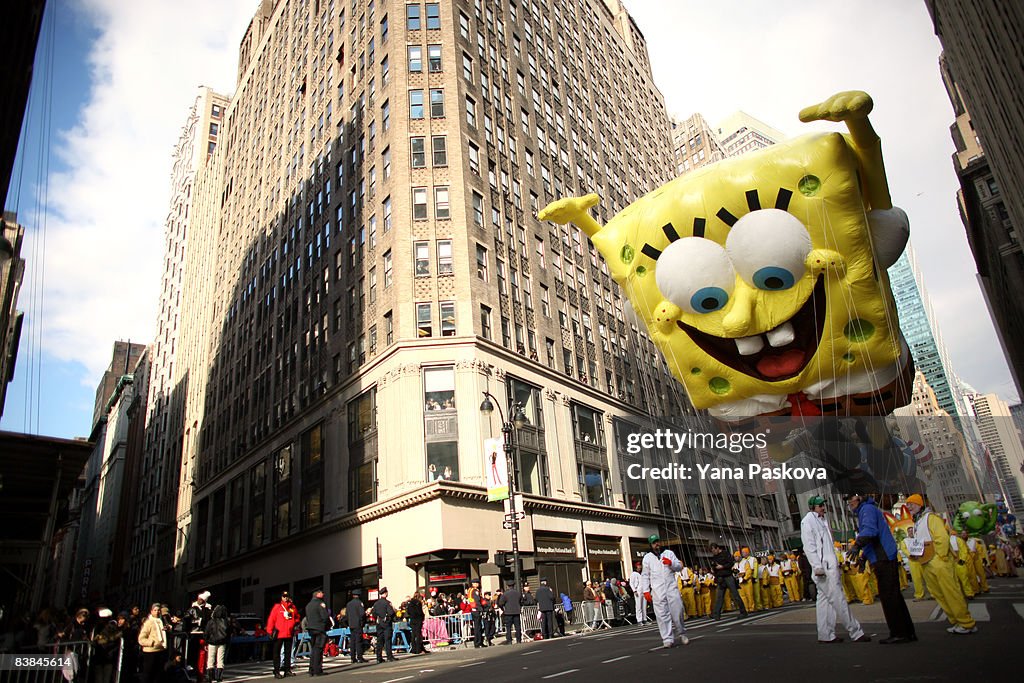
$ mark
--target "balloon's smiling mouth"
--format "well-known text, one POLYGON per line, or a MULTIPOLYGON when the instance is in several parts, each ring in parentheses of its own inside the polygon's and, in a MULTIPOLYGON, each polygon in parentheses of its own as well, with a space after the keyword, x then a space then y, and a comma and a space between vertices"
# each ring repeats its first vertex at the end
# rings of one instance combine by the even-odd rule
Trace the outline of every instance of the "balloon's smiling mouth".
POLYGON ((826 315, 826 297, 823 277, 819 276, 811 295, 799 310, 788 320, 761 334, 738 338, 725 338, 712 335, 677 320, 678 327, 688 334, 694 343, 712 358, 733 369, 750 376, 768 382, 782 381, 798 375, 814 355, 820 343, 826 315))

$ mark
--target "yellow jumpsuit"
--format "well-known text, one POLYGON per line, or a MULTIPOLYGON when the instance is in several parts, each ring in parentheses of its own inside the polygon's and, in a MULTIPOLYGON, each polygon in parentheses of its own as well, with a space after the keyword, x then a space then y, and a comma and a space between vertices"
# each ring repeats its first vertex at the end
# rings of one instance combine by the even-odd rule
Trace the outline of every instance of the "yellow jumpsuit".
MULTIPOLYGON (((920 563, 910 562, 910 572, 914 590, 914 600, 925 600, 925 583, 920 563)), ((903 553, 909 556, 905 540, 901 540, 899 546, 903 553)))
POLYGON ((739 564, 739 575, 738 579, 740 596, 746 611, 752 613, 755 609, 754 590, 755 586, 754 581, 754 567, 756 567, 756 560, 749 556, 742 558, 739 564))
POLYGON ((868 562, 865 562, 865 567, 864 572, 867 576, 867 580, 870 593, 873 599, 878 597, 878 592, 877 577, 874 570, 868 562))
POLYGON ((774 562, 768 565, 769 571, 769 584, 770 604, 772 608, 776 608, 781 607, 783 603, 782 588, 782 571, 781 566, 778 562, 774 562))
POLYGON ((988 593, 990 589, 987 580, 984 562, 985 548, 984 543, 975 538, 968 538, 968 545, 969 549, 973 545, 972 562, 973 570, 981 593, 988 593))
POLYGON ((995 550, 993 551, 991 559, 992 565, 994 566, 996 575, 1002 577, 1006 577, 1011 576, 1006 554, 1003 548, 997 546, 995 550))
POLYGON ((714 577, 710 572, 705 574, 702 580, 701 596, 703 605, 703 615, 710 615, 712 610, 712 588, 715 583, 714 577))
POLYGON ((800 600, 799 578, 797 562, 788 558, 781 563, 783 579, 787 593, 791 602, 795 602, 800 600))
POLYGON ((752 592, 756 611, 760 611, 766 609, 767 605, 762 596, 762 585, 760 580, 761 566, 755 558, 752 571, 753 575, 752 584, 752 592))
POLYGON ((874 603, 874 597, 870 590, 867 574, 855 563, 851 563, 850 573, 851 581, 855 594, 862 604, 869 605, 874 603))
POLYGON ((682 569, 677 575, 677 579, 686 617, 692 617, 696 616, 695 596, 694 592, 695 576, 692 570, 684 565, 682 569))
POLYGON ((915 537, 931 544, 932 556, 927 562, 922 562, 924 556, 910 559, 921 564, 925 582, 931 594, 945 613, 950 623, 968 629, 974 628, 976 624, 967 607, 966 601, 957 582, 950 554, 949 534, 942 518, 926 510, 917 519, 915 525, 915 537))
POLYGON ((767 610, 772 607, 771 594, 769 583, 770 575, 769 565, 766 563, 759 565, 758 569, 759 575, 758 585, 759 587, 763 609, 767 610))
POLYGON ((973 598, 976 592, 974 584, 973 570, 969 570, 968 564, 972 561, 965 540, 954 535, 950 535, 949 540, 951 552, 949 557, 954 564, 954 572, 962 592, 968 598, 973 598))
POLYGON ((837 560, 842 572, 842 585, 845 597, 848 604, 854 602, 859 598, 852 579, 851 569, 851 565, 845 558, 840 550, 836 550, 837 560))

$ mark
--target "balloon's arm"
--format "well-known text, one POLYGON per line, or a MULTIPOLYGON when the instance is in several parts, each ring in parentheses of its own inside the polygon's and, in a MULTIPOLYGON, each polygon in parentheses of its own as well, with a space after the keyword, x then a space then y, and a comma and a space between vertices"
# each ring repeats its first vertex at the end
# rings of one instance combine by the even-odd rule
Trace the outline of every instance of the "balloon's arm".
POLYGON ((816 120, 841 121, 846 123, 853 149, 864 172, 866 193, 869 205, 872 210, 893 208, 887 183, 881 149, 881 141, 867 117, 873 107, 873 101, 867 93, 860 91, 845 91, 836 94, 819 103, 802 109, 799 115, 800 121, 807 122, 816 120))
POLYGON ((561 225, 573 223, 585 232, 588 237, 592 237, 603 227, 589 214, 589 209, 598 204, 600 200, 599 195, 591 193, 582 197, 570 197, 557 200, 549 204, 538 213, 538 218, 543 221, 551 221, 561 225))

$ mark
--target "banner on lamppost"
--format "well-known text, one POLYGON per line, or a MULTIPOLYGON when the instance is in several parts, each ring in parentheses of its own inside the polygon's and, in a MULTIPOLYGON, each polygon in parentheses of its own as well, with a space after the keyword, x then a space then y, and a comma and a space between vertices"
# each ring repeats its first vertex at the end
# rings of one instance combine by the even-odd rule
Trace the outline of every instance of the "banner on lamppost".
POLYGON ((485 468, 485 473, 487 485, 488 501, 493 502, 508 499, 509 495, 508 476, 508 469, 503 440, 499 438, 489 438, 484 440, 485 468))

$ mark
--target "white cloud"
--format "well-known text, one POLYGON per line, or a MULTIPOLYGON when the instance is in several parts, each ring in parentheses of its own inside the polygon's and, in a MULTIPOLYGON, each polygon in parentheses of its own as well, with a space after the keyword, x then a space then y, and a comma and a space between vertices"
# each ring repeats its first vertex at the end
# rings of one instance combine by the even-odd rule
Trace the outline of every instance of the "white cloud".
MULTIPOLYGON (((647 42, 655 78, 670 112, 685 117, 700 111, 712 125, 738 108, 791 135, 810 129, 797 120, 798 110, 840 90, 859 89, 871 93, 876 104, 871 120, 881 137, 893 201, 908 212, 919 263, 956 372, 982 392, 994 391, 1008 398, 1016 394, 976 280, 976 270, 956 207, 955 192, 959 187, 951 160, 954 149, 949 132, 954 116, 938 71, 939 44, 923 2, 821 0, 812 4, 789 0, 668 3, 660 0, 625 0, 647 42)), ((813 127, 843 130, 842 126, 818 123, 813 127)))
POLYGON ((238 44, 258 4, 252 0, 183 0, 170 3, 158 1, 88 0, 75 9, 99 32, 89 57, 90 94, 73 130, 59 132, 54 150, 67 169, 49 177, 43 349, 61 360, 78 360, 88 369, 81 382, 92 387, 108 363, 115 338, 150 343, 154 334, 162 266, 164 220, 167 213, 173 147, 200 85, 231 93, 234 86, 238 44))

